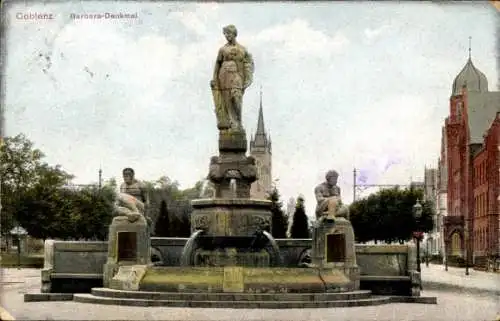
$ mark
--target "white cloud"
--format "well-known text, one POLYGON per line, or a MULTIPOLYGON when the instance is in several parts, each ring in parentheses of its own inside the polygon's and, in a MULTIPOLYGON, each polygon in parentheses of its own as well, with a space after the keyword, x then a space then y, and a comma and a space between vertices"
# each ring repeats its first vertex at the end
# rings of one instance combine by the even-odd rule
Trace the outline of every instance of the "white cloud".
POLYGON ((332 55, 342 52, 349 45, 349 41, 341 31, 337 31, 334 35, 330 35, 315 29, 310 25, 308 21, 300 19, 296 19, 289 24, 282 24, 263 30, 256 35, 252 37, 252 43, 266 45, 276 48, 274 52, 277 56, 287 56, 292 58, 296 58, 302 56, 316 56, 322 58, 328 58, 332 55))
POLYGON ((388 33, 391 29, 392 28, 388 25, 383 25, 377 28, 365 28, 363 32, 364 37, 366 43, 372 43, 378 39, 382 36, 388 33))
POLYGON ((180 22, 189 30, 194 32, 199 35, 203 36, 207 34, 208 30, 207 26, 208 24, 207 22, 214 19, 218 12, 220 6, 216 3, 209 3, 205 4, 197 4, 194 11, 179 11, 173 12, 170 16, 176 20, 180 22))
MULTIPOLYGON (((308 214, 314 215, 314 186, 324 180, 324 172, 333 167, 341 173, 340 182, 346 202, 352 199, 352 168, 356 167, 367 172, 369 183, 407 183, 410 177, 423 172, 423 164, 432 164, 439 150, 441 114, 447 113, 450 83, 465 61, 463 49, 443 44, 442 38, 453 44, 463 37, 463 23, 454 19, 463 13, 451 13, 449 19, 437 19, 447 27, 434 30, 426 25, 415 31, 428 41, 425 51, 413 51, 415 38, 408 38, 406 32, 414 29, 393 28, 395 24, 364 30, 367 14, 382 22, 387 12, 355 11, 348 24, 334 17, 325 22, 327 8, 304 10, 292 4, 284 8, 290 15, 275 15, 266 5, 237 4, 227 5, 200 4, 178 5, 138 3, 128 9, 140 12, 140 22, 78 21, 61 29, 60 24, 22 23, 14 21, 9 28, 7 70, 7 127, 13 133, 24 132, 46 153, 48 162, 59 163, 77 176, 76 182, 85 183, 97 180, 97 170, 102 163, 105 178, 120 176, 120 169, 126 166, 136 167, 140 179, 153 179, 166 174, 187 188, 206 174, 209 157, 217 153, 217 133, 208 83, 217 49, 225 42, 220 27, 233 22, 241 31, 240 41, 256 56, 255 84, 245 95, 244 117, 248 135, 255 128, 259 85, 264 85, 264 109, 266 126, 273 134, 273 177, 280 178, 279 187, 285 200, 300 193, 305 195, 308 214), (380 39, 392 31, 398 44, 379 48, 366 46, 366 42, 351 43, 345 35, 356 29, 364 41, 380 39), (37 56, 41 48, 51 54, 50 75, 42 73, 47 61, 37 56), (402 60, 386 59, 387 50, 402 60), (289 21, 291 14, 301 18, 289 21), (92 78, 84 66, 94 73, 92 78), (350 55, 341 55, 348 48, 350 55), (47 45, 42 37, 50 38, 47 45), (439 116, 435 110, 444 110, 439 116), (441 59, 447 56, 446 65, 441 59)), ((489 63, 491 37, 483 31, 489 27, 482 19, 467 19, 480 22, 471 35, 487 48, 477 54, 478 66, 493 80, 494 62, 489 63)), ((86 3, 82 7, 95 12, 111 10, 114 4, 86 3)), ((413 11, 393 19, 400 26, 414 15, 413 11)))

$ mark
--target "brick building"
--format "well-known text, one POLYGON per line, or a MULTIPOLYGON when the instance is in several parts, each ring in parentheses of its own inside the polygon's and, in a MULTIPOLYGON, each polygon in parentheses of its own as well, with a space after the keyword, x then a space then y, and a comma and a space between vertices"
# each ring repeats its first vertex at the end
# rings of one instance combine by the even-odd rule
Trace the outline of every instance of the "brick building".
POLYGON ((480 266, 487 266, 488 259, 493 259, 499 256, 500 252, 499 243, 499 214, 498 210, 499 202, 498 198, 499 194, 499 176, 497 175, 500 164, 498 149, 500 130, 500 112, 498 112, 494 121, 484 136, 483 145, 476 151, 473 162, 474 180, 473 184, 474 192, 474 235, 473 248, 474 264, 480 266))
POLYGON ((443 221, 443 234, 446 255, 450 258, 462 258, 470 264, 484 265, 487 257, 499 256, 498 229, 498 175, 493 175, 498 169, 498 118, 497 114, 500 110, 500 92, 488 92, 488 84, 485 75, 475 67, 470 57, 453 83, 449 114, 445 121, 443 130, 440 171, 440 179, 447 181, 446 193, 447 203, 447 213, 443 221))

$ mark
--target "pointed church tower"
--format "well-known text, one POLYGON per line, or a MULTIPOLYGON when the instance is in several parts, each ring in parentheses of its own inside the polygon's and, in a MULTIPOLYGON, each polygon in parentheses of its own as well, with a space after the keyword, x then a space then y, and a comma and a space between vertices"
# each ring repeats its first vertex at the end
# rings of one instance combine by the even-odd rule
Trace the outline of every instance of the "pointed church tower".
POLYGON ((258 199, 266 199, 272 185, 272 163, 271 140, 267 135, 264 124, 262 100, 262 88, 260 94, 260 102, 257 127, 256 133, 250 141, 250 155, 254 157, 256 161, 257 171, 257 180, 251 186, 251 190, 250 192, 251 198, 258 199))

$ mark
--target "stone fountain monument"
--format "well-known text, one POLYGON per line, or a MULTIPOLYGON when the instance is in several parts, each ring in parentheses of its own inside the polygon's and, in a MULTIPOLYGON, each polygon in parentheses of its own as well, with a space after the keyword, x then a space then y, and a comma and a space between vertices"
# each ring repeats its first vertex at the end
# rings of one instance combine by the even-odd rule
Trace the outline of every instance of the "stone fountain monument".
POLYGON ((74 300, 78 302, 150 306, 174 306, 248 308, 291 308, 369 305, 392 302, 390 297, 372 298, 369 290, 360 291, 359 277, 353 231, 346 208, 341 205, 340 190, 336 185, 338 174, 333 171, 326 174, 326 182, 319 185, 315 190, 318 203, 316 224, 313 229, 312 254, 309 261, 302 264, 292 265, 283 263, 282 255, 276 241, 271 234, 271 201, 250 198, 250 186, 257 178, 255 159, 246 155, 247 147, 246 135, 242 122, 243 95, 253 80, 254 62, 246 48, 236 42, 237 30, 232 24, 223 28, 227 43, 218 50, 211 86, 219 134, 218 155, 211 157, 207 176, 216 191, 212 198, 193 200, 191 219, 192 234, 183 246, 178 265, 155 266, 151 262, 151 241, 147 219, 144 214, 144 203, 132 195, 119 193, 115 210, 117 214, 109 228, 107 259, 103 271, 103 288, 92 288, 91 294, 74 294, 74 300))
POLYGON ((333 218, 336 207, 330 208, 335 202, 328 193, 324 195, 325 205, 319 205, 329 214, 319 220, 319 224, 315 229, 312 262, 305 268, 283 266, 277 244, 271 234, 271 201, 250 199, 250 186, 257 178, 255 159, 246 155, 247 147, 246 134, 242 122, 243 95, 252 82, 254 67, 252 56, 245 47, 236 42, 237 30, 232 24, 223 28, 227 43, 218 50, 211 86, 219 135, 219 154, 211 158, 207 177, 215 187, 215 198, 193 200, 191 218, 192 234, 183 248, 179 267, 153 266, 143 252, 149 242, 145 221, 137 208, 142 208, 140 200, 131 201, 124 197, 117 198, 130 210, 114 220, 110 227, 108 259, 104 271, 104 286, 118 290, 130 290, 176 292, 256 293, 297 292, 315 293, 322 292, 342 292, 358 290, 359 285, 354 254, 354 236, 349 224, 339 224, 341 218, 333 218), (119 255, 122 244, 133 248, 130 255, 121 261, 119 255), (327 254, 331 252, 348 254, 343 256, 327 254), (140 218, 134 221, 130 219, 132 214, 140 218))

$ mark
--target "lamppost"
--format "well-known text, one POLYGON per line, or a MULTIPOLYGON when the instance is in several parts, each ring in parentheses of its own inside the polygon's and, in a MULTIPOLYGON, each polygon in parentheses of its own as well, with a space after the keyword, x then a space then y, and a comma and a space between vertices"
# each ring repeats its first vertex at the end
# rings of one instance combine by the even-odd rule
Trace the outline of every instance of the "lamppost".
POLYGON ((420 220, 422 213, 422 206, 419 201, 418 198, 416 203, 413 207, 413 214, 416 221, 417 226, 416 231, 413 232, 413 237, 415 238, 417 246, 417 270, 420 274, 421 271, 420 248, 420 241, 421 241, 423 237, 423 233, 420 229, 420 220))
POLYGON ((26 230, 20 226, 15 226, 10 232, 10 234, 14 236, 17 242, 17 265, 19 270, 21 265, 21 259, 20 261, 21 255, 21 237, 22 237, 28 234, 26 230))
POLYGON ((426 267, 429 267, 429 241, 433 241, 432 237, 428 237, 426 241, 426 267))

